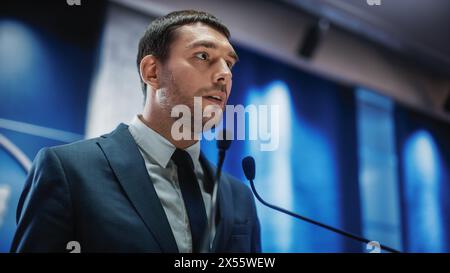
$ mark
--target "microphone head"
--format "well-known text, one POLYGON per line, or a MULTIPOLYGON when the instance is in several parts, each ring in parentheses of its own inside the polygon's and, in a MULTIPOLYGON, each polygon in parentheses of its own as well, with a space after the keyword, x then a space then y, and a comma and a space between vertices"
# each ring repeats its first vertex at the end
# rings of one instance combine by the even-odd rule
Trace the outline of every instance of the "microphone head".
POLYGON ((255 177, 255 162, 253 157, 251 156, 246 156, 242 161, 242 167, 245 175, 248 180, 253 181, 255 177))
POLYGON ((219 133, 217 141, 217 146, 219 150, 227 151, 226 150, 230 147, 232 138, 231 133, 227 130, 223 130, 220 132, 219 133))

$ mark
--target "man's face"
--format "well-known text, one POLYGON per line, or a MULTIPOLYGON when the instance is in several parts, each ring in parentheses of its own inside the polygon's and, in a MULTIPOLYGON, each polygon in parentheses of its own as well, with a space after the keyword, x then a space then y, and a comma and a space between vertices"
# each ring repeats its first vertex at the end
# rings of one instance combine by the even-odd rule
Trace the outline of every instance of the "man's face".
MULTIPOLYGON (((160 88, 158 96, 161 105, 167 110, 171 111, 172 107, 179 104, 186 105, 191 109, 191 113, 194 114, 194 97, 201 97, 202 105, 202 112, 207 107, 219 108, 223 111, 231 91, 232 81, 232 75, 231 68, 237 61, 237 56, 228 40, 223 34, 212 28, 202 23, 197 23, 190 25, 184 25, 176 30, 175 37, 171 45, 168 59, 164 63, 160 73, 160 88)), ((203 125, 210 118, 204 118, 202 121, 203 125)), ((214 121, 218 118, 214 116, 214 121)))

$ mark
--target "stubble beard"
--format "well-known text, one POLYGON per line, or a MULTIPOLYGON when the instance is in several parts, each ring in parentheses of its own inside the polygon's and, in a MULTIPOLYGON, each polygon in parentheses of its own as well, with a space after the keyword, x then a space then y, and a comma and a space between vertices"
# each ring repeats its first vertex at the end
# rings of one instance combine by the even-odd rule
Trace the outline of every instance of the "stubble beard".
MULTIPOLYGON (((203 117, 203 113, 204 111, 203 107, 198 108, 202 110, 201 120, 196 120, 199 118, 194 116, 194 110, 195 109, 194 98, 196 96, 201 97, 205 94, 207 90, 206 88, 202 88, 198 90, 194 93, 194 97, 187 97, 177 82, 173 74, 170 70, 165 68, 162 75, 167 75, 163 78, 164 88, 157 89, 157 97, 159 104, 167 117, 171 120, 171 124, 180 118, 178 117, 172 117, 171 114, 173 108, 177 105, 186 105, 190 110, 191 114, 189 122, 192 125, 190 129, 192 134, 201 133, 202 129, 200 132, 196 132, 194 128, 199 128, 199 127, 203 129, 205 125, 209 120, 214 119, 216 124, 220 122, 220 117, 216 117, 213 115, 209 117, 203 117), (195 123, 201 123, 201 126, 194 126, 195 123)), ((222 112, 225 109, 221 109, 222 112)))

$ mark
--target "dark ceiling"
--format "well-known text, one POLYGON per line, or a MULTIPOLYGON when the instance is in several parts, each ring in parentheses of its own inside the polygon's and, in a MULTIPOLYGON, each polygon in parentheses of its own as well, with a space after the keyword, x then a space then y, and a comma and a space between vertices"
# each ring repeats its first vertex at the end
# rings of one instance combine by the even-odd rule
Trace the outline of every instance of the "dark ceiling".
POLYGON ((279 0, 285 3, 295 6, 315 16, 325 18, 335 25, 367 38, 371 41, 393 50, 439 73, 450 75, 450 0, 379 0, 381 5, 370 5, 366 2, 376 0, 279 0))

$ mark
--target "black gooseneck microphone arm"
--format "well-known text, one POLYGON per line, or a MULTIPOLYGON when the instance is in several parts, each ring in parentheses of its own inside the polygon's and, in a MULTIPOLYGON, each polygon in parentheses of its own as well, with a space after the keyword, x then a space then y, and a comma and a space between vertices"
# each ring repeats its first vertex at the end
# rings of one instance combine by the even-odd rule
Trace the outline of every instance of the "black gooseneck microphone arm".
MULTIPOLYGON (((246 156, 242 161, 242 165, 245 176, 249 180, 253 193, 258 200, 263 204, 268 207, 291 216, 310 223, 321 227, 344 236, 364 243, 368 243, 372 241, 356 235, 350 233, 319 222, 308 218, 287 210, 271 204, 267 202, 263 199, 261 197, 256 190, 255 186, 253 181, 255 177, 255 162, 252 156, 246 156)), ((401 252, 390 247, 386 246, 380 244, 380 248, 393 253, 399 253, 401 252)))
POLYGON ((220 132, 219 138, 217 141, 217 145, 219 153, 218 156, 218 162, 216 172, 214 178, 214 185, 212 194, 211 198, 210 215, 207 230, 205 230, 204 235, 202 242, 201 252, 204 253, 211 252, 212 249, 213 237, 212 231, 215 224, 215 220, 217 213, 218 193, 221 174, 226 152, 231 144, 231 137, 228 131, 224 130, 220 132))

